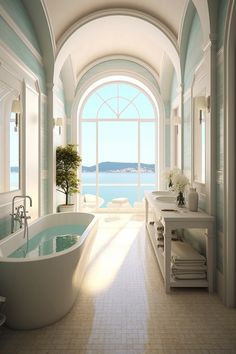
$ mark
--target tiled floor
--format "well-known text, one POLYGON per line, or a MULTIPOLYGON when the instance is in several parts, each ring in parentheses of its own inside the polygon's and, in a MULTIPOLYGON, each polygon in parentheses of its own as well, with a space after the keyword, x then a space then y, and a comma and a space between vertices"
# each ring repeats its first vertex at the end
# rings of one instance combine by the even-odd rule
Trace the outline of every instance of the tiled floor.
POLYGON ((216 295, 209 295, 205 289, 176 289, 168 295, 165 294, 161 275, 145 231, 143 216, 127 215, 100 215, 100 225, 92 252, 89 270, 83 282, 79 296, 71 312, 60 321, 45 328, 29 331, 14 331, 7 328, 0 328, 0 354, 72 354, 87 353, 126 354, 143 353, 147 354, 166 353, 236 353, 236 310, 225 308, 221 303, 216 295))

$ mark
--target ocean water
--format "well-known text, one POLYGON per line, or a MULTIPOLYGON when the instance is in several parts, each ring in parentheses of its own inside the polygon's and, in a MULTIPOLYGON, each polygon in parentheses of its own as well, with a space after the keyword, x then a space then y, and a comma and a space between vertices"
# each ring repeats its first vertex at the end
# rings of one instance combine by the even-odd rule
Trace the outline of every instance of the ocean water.
MULTIPOLYGON (((155 189, 156 185, 156 177, 155 173, 144 173, 140 174, 140 186, 138 186, 138 173, 100 173, 98 183, 99 186, 98 195, 105 200, 101 207, 106 207, 108 202, 115 198, 124 197, 128 198, 129 202, 133 206, 136 201, 141 201, 144 197, 144 192, 149 191, 155 189)), ((81 177, 81 194, 92 194, 96 195, 96 173, 83 173, 81 177)))
POLYGON ((16 190, 19 189, 19 173, 17 172, 11 172, 10 175, 10 188, 11 192, 12 190, 16 190))

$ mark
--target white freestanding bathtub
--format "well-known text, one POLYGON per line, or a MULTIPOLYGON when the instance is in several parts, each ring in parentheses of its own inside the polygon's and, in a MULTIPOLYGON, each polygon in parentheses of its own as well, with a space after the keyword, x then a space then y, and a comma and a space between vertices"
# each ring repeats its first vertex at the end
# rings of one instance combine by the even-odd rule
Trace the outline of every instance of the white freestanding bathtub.
POLYGON ((28 251, 30 243, 35 244, 34 240, 39 238, 34 236, 55 228, 62 230, 62 236, 47 241, 44 236, 37 248, 30 251, 22 256, 13 255, 18 248, 25 248, 26 240, 23 229, 8 236, 0 242, 0 295, 6 297, 6 301, 4 312, 7 318, 6 324, 11 328, 16 329, 30 329, 39 328, 53 323, 61 318, 70 310, 74 303, 77 296, 81 281, 88 265, 88 258, 92 243, 97 227, 97 219, 92 213, 65 213, 51 214, 40 218, 33 222, 29 226, 29 234, 28 251), (68 248, 61 247, 62 242, 60 238, 68 240, 71 228, 76 229, 77 225, 82 231, 79 237, 75 236, 76 232, 75 230, 72 243, 69 239, 69 244, 68 248), (44 255, 44 248, 52 250, 44 255))

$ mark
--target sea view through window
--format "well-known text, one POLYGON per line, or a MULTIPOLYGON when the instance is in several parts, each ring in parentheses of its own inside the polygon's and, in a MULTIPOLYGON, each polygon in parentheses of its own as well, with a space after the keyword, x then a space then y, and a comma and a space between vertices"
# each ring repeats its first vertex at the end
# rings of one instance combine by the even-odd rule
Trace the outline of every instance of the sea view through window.
POLYGON ((99 86, 89 94, 85 101, 79 114, 82 164, 81 173, 81 195, 93 195, 99 197, 103 202, 98 206, 102 208, 107 207, 112 200, 116 198, 127 198, 131 206, 135 206, 135 203, 143 200, 145 191, 155 189, 157 184, 156 171, 156 148, 157 114, 154 103, 145 91, 136 85, 121 80, 119 81, 106 83, 99 86))

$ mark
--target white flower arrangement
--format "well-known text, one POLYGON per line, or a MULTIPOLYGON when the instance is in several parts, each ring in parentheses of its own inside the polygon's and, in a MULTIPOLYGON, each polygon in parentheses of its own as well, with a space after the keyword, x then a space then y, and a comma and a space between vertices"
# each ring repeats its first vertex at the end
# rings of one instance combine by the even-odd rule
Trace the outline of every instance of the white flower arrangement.
POLYGON ((189 180, 184 174, 181 173, 173 175, 172 180, 173 185, 172 186, 172 190, 177 192, 177 193, 181 192, 184 193, 186 186, 189 185, 189 180))
POLYGON ((167 169, 163 172, 163 176, 168 183, 168 187, 171 188, 172 188, 173 184, 173 178, 176 174, 177 175, 181 173, 181 170, 177 168, 173 168, 175 169, 167 169))

